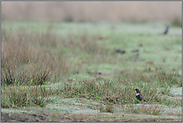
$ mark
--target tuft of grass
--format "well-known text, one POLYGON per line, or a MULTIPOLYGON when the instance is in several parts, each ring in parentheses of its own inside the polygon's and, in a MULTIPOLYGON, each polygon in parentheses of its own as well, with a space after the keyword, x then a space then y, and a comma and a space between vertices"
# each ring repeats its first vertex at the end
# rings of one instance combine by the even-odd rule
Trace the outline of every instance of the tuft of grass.
POLYGON ((1 90, 2 94, 1 99, 1 107, 6 108, 25 107, 23 106, 37 105, 41 107, 43 107, 45 106, 47 102, 52 101, 48 98, 49 94, 45 87, 39 87, 37 86, 29 88, 28 87, 26 88, 15 86, 9 86, 7 87, 3 87, 5 88, 1 90))
POLYGON ((107 105, 100 105, 99 108, 100 112, 106 112, 113 113, 114 111, 112 107, 113 106, 109 104, 107 105))
POLYGON ((162 114, 164 110, 161 110, 163 109, 159 106, 147 106, 143 105, 139 106, 138 105, 134 106, 135 105, 129 105, 125 110, 124 112, 133 113, 140 114, 155 115, 161 115, 162 114))

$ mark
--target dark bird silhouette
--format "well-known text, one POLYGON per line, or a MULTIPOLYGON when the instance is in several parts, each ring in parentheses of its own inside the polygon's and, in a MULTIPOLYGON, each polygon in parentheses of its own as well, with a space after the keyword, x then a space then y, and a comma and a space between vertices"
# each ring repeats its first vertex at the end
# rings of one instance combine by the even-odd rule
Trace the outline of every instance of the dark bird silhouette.
POLYGON ((119 53, 123 54, 127 52, 126 51, 118 49, 114 52, 119 53))
POLYGON ((168 33, 169 27, 168 25, 167 27, 163 34, 166 35, 168 33))
POLYGON ((147 102, 142 95, 139 90, 140 89, 135 89, 137 93, 136 94, 136 98, 141 101, 143 100, 143 101, 147 102))

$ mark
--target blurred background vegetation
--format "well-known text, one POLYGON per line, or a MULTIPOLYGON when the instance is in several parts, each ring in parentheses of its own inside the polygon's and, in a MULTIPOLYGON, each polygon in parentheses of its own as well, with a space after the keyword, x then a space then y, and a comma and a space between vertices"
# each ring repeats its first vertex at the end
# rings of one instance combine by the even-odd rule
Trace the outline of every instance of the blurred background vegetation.
POLYGON ((48 1, 50 2, 45 2, 41 1, 37 2, 31 1, 33 2, 22 2, 24 1, 18 2, 7 2, 3 1, 2 4, 2 17, 3 19, 22 20, 26 20, 53 21, 80 21, 78 22, 87 21, 95 22, 98 21, 129 21, 134 22, 157 21, 168 21, 181 24, 181 3, 180 1, 176 2, 161 1, 155 2, 156 1, 140 2, 135 2, 117 1, 113 2, 107 1, 103 2, 99 1, 93 1, 89 2, 83 1, 76 1, 68 2, 64 1, 60 2, 56 1, 54 2, 48 1))

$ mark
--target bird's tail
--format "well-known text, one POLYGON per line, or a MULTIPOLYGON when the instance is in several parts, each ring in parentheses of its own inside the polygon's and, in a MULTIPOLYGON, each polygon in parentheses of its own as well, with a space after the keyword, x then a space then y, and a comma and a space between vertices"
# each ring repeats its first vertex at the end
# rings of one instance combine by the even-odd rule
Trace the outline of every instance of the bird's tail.
POLYGON ((142 97, 145 102, 148 102, 143 98, 145 97, 142 97))

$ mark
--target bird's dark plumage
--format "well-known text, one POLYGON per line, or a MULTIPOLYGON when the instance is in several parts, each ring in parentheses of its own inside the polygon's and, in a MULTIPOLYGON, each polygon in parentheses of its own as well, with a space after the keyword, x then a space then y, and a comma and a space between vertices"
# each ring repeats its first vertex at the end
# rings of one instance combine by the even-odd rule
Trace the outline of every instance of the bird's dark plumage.
POLYGON ((118 49, 114 52, 124 54, 126 52, 123 50, 118 49))
POLYGON ((164 35, 168 33, 169 27, 167 25, 167 27, 163 34, 164 34, 164 35))
POLYGON ((137 93, 136 94, 136 98, 141 101, 143 100, 143 101, 147 102, 142 95, 139 90, 140 89, 135 89, 137 93))

